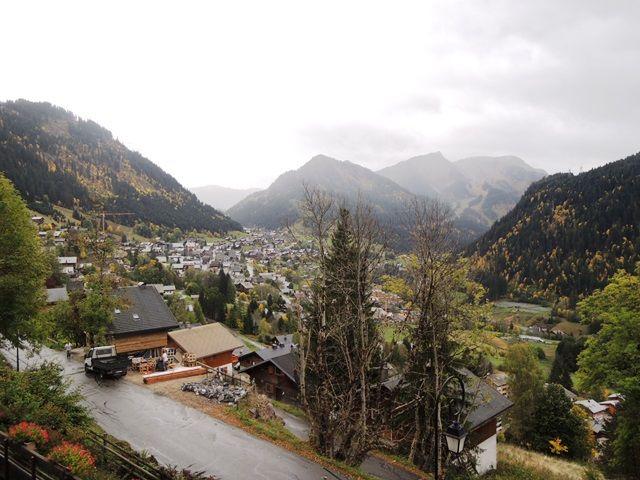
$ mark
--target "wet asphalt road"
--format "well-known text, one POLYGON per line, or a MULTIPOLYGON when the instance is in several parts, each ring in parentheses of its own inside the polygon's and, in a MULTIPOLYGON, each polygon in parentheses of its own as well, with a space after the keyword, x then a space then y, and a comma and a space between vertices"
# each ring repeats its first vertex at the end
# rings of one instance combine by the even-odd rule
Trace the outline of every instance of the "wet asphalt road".
MULTIPOLYGON (((43 360, 55 361, 63 366, 65 374, 85 397, 86 405, 98 424, 108 433, 130 443, 136 450, 145 450, 156 457, 160 462, 213 474, 222 480, 241 479, 262 480, 319 479, 341 479, 319 465, 267 442, 256 438, 237 428, 230 426, 198 411, 126 381, 105 380, 99 385, 93 377, 85 374, 80 363, 66 360, 64 353, 43 348, 40 355, 30 358, 21 351, 21 364, 33 365, 43 360)), ((15 365, 15 351, 5 351, 8 359, 15 365)))

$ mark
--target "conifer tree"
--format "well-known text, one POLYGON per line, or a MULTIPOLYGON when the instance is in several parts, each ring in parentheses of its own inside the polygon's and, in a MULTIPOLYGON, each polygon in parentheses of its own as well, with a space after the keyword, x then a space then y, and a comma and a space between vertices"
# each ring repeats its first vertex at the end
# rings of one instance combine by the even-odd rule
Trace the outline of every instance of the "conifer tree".
MULTIPOLYGON (((369 450, 378 445, 382 420, 381 404, 376 387, 379 383, 382 370, 381 337, 373 318, 371 296, 372 274, 380 259, 379 238, 380 231, 368 208, 358 205, 353 216, 347 208, 341 208, 328 247, 323 234, 316 236, 319 246, 319 273, 312 286, 311 305, 308 313, 301 322, 300 362, 303 379, 301 385, 303 402, 309 415, 311 444, 322 454, 343 460, 350 464, 358 464, 369 450)), ((313 223, 314 215, 326 207, 320 194, 307 191, 306 209, 313 223)), ((328 232, 325 226, 316 224, 315 232, 328 232)))

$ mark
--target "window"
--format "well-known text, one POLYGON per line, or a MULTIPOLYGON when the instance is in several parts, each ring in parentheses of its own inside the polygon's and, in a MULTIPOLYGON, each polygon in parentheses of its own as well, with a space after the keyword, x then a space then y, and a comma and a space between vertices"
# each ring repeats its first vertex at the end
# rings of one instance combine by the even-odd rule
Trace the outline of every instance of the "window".
POLYGON ((272 384, 268 383, 267 382, 265 386, 267 393, 272 394, 274 393, 274 386, 272 384))
POLYGON ((274 375, 275 373, 275 368, 272 366, 268 366, 268 374, 270 375, 274 375))

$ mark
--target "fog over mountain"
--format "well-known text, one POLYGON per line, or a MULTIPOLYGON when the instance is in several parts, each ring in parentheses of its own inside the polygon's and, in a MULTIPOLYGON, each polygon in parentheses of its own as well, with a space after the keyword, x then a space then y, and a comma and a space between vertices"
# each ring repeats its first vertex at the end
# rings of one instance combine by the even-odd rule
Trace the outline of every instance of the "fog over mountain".
POLYGON ((403 207, 404 203, 414 197, 411 193, 391 180, 366 168, 348 161, 340 161, 324 155, 317 155, 298 169, 283 173, 265 190, 254 193, 230 208, 226 213, 247 226, 255 225, 271 228, 278 228, 289 222, 299 219, 299 203, 303 197, 305 184, 335 194, 338 198, 351 202, 356 201, 359 195, 373 206, 380 219, 386 221, 392 220, 403 207))
POLYGON ((224 211, 245 198, 249 195, 260 190, 256 188, 242 189, 237 189, 216 185, 207 185, 205 186, 195 187, 188 189, 197 196, 200 201, 217 209, 224 211))
POLYGON ((507 213, 517 202, 528 186, 546 175, 546 171, 532 167, 516 156, 502 156, 498 157, 484 156, 471 157, 451 162, 438 152, 428 154, 414 157, 376 172, 392 180, 413 193, 441 199, 449 203, 458 217, 479 223, 487 227, 507 213))
POLYGON ((298 169, 283 173, 267 189, 251 194, 227 210, 227 214, 245 226, 280 227, 299 218, 299 205, 303 197, 305 184, 327 191, 348 202, 355 202, 359 196, 372 205, 379 218, 390 227, 389 231, 400 231, 401 217, 408 201, 417 196, 441 199, 450 205, 465 239, 472 238, 487 230, 491 224, 509 211, 517 202, 528 186, 545 175, 544 171, 531 167, 518 157, 475 157, 452 162, 437 152, 412 158, 376 172, 349 161, 342 161, 323 155, 317 155, 298 169))

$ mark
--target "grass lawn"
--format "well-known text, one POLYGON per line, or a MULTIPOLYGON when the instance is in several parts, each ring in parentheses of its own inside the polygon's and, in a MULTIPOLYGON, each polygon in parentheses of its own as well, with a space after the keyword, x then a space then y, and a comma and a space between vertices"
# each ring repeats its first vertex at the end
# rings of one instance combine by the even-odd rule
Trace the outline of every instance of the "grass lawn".
POLYGON ((529 326, 533 324, 544 322, 551 314, 551 308, 543 306, 518 302, 504 301, 495 301, 491 314, 491 322, 496 325, 504 328, 508 328, 510 324, 522 326, 529 326))
POLYGON ((276 407, 294 416, 302 419, 306 419, 306 414, 301 408, 294 405, 289 404, 285 402, 278 401, 274 399, 270 399, 271 403, 276 407))
POLYGON ((587 335, 588 331, 588 326, 580 323, 576 323, 565 320, 563 320, 554 327, 555 328, 569 335, 576 336, 576 337, 581 336, 587 335))
POLYGON ((328 468, 334 469, 354 480, 376 480, 378 479, 363 472, 358 468, 349 466, 342 462, 338 461, 319 455, 314 451, 309 443, 301 440, 292 433, 283 425, 276 421, 268 421, 255 419, 249 411, 248 407, 241 402, 237 407, 227 407, 227 413, 237 421, 240 427, 256 436, 260 437, 307 458, 328 468))
MULTIPOLYGON (((494 368, 501 370, 505 355, 510 344, 502 337, 492 336, 486 341, 493 349, 493 353, 487 355, 488 360, 489 360, 494 368)), ((539 343, 527 342, 531 347, 531 348, 535 350, 539 347, 544 351, 546 358, 543 360, 539 360, 539 362, 544 378, 547 378, 551 370, 555 355, 558 343, 556 340, 549 343, 539 343)))
POLYGON ((498 469, 483 478, 490 480, 582 480, 586 478, 588 468, 581 464, 523 449, 510 444, 500 443, 498 447, 498 469))

